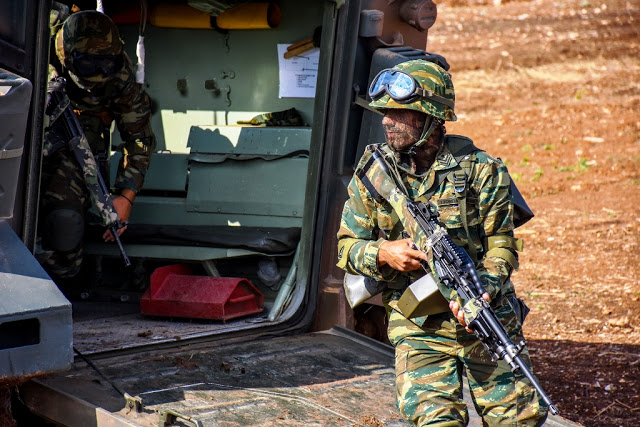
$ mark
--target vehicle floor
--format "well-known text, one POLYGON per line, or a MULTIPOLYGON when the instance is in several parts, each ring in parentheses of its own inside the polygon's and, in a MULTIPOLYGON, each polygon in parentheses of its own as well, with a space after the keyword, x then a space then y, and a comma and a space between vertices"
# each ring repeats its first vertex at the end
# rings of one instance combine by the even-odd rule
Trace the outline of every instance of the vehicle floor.
MULTIPOLYGON (((172 348, 158 349, 104 357, 96 355, 89 358, 100 373, 77 357, 72 370, 34 381, 22 391, 25 401, 33 405, 32 397, 47 393, 61 424, 81 423, 87 420, 73 419, 83 413, 110 417, 115 425, 157 426, 159 418, 168 413, 177 414, 179 425, 193 425, 196 420, 207 426, 400 426, 409 425, 401 419, 395 405, 394 348, 351 331, 335 328, 329 331, 290 336, 228 339, 172 348), (136 412, 126 408, 123 393, 142 399, 142 412, 136 412)), ((465 401, 470 409, 470 426, 478 427, 482 424, 474 410, 465 387, 465 401)), ((545 426, 571 426, 576 425, 558 417, 550 417, 545 426)))
POLYGON ((222 332, 239 331, 255 327, 257 323, 265 322, 269 307, 267 305, 264 312, 225 321, 219 320, 206 320, 154 317, 141 315, 139 302, 101 301, 73 301, 73 338, 74 348, 84 354, 88 354, 115 351, 163 343, 167 343, 189 339, 200 338, 222 332))
MULTIPOLYGON (((120 265, 120 259, 107 260, 98 265, 92 258, 83 264, 82 272, 75 278, 58 283, 62 291, 72 303, 73 313, 73 336, 74 348, 84 354, 110 352, 209 336, 224 332, 231 332, 254 328, 257 324, 265 322, 278 292, 262 284, 255 274, 246 273, 247 268, 239 275, 238 268, 242 269, 244 265, 240 262, 234 271, 223 265, 220 271, 226 277, 244 277, 257 288, 264 298, 264 309, 261 313, 246 315, 231 311, 230 307, 220 302, 215 303, 218 310, 224 310, 225 314, 238 314, 239 317, 223 320, 149 316, 141 313, 140 301, 151 282, 151 274, 160 264, 145 263, 144 268, 124 270, 120 265)), ((204 271, 194 270, 195 275, 206 275, 204 271)))

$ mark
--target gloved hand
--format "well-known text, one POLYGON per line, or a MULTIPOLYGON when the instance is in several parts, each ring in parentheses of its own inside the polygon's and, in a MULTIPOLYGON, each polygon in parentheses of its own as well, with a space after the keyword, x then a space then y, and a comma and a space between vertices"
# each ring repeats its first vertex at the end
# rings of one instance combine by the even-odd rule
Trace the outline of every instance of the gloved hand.
MULTIPOLYGON (((474 332, 467 325, 471 324, 475 319, 482 308, 483 308, 482 303, 478 298, 469 300, 462 307, 462 302, 459 297, 455 300, 450 301, 449 306, 453 314, 457 318, 461 325, 465 327, 468 332, 474 332)), ((484 293, 481 298, 490 303, 490 297, 488 293, 484 293)))

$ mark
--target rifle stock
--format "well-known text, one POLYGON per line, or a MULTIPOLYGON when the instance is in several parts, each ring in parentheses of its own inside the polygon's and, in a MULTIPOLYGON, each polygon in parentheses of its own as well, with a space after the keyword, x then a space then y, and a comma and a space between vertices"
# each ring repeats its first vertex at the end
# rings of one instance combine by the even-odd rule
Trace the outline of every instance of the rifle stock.
MULTIPOLYGON (((104 224, 111 232, 117 245, 126 268, 132 264, 119 238, 118 230, 127 224, 120 221, 110 195, 109 190, 99 170, 94 156, 90 149, 81 125, 69 101, 61 113, 56 120, 61 118, 67 133, 68 140, 67 144, 83 172, 85 183, 92 198, 97 207, 104 224), (96 174, 88 172, 87 163, 96 165, 96 174)), ((52 99, 58 107, 62 106, 66 97, 64 87, 66 83, 65 78, 59 77, 52 80, 54 88, 49 92, 52 99)))
MULTIPOLYGON (((390 172, 384 156, 377 145, 372 150, 372 155, 383 171, 404 195, 402 202, 420 230, 426 235, 428 248, 418 247, 422 251, 431 250, 436 273, 440 281, 448 288, 455 290, 465 304, 471 302, 476 305, 475 316, 469 326, 491 356, 493 360, 503 360, 509 364, 513 373, 520 370, 531 383, 547 406, 552 414, 557 415, 558 411, 520 355, 525 345, 524 340, 517 344, 513 343, 491 307, 482 297, 485 291, 480 278, 473 262, 465 250, 454 243, 444 227, 438 220, 438 212, 434 203, 413 202, 402 190, 403 186, 397 182, 396 176, 390 172)), ((427 274, 432 270, 427 264, 422 263, 427 274)), ((417 245, 416 236, 411 236, 417 245)))

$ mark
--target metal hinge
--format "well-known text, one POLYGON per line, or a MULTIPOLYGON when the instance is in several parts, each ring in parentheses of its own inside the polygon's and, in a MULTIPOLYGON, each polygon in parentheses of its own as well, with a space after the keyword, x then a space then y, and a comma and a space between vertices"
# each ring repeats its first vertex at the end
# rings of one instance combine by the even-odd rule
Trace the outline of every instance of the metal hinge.
POLYGON ((134 397, 125 392, 124 395, 123 395, 126 401, 126 407, 128 410, 128 412, 134 411, 137 413, 141 413, 143 405, 142 400, 140 397, 136 396, 134 397))
POLYGON ((183 421, 191 424, 197 427, 204 427, 204 424, 200 421, 191 417, 177 412, 172 410, 166 410, 160 412, 160 420, 159 427, 167 427, 173 424, 179 419, 183 421))

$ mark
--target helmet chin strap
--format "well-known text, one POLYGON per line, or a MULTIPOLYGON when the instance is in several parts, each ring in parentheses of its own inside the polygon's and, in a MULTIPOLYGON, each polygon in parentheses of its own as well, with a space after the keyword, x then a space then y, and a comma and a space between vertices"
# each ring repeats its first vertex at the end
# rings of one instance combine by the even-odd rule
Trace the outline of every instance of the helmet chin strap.
POLYGON ((427 119, 423 128, 422 134, 418 141, 414 144, 406 151, 411 155, 415 154, 415 150, 425 144, 434 131, 441 123, 434 117, 430 115, 427 115, 427 119))

